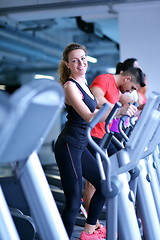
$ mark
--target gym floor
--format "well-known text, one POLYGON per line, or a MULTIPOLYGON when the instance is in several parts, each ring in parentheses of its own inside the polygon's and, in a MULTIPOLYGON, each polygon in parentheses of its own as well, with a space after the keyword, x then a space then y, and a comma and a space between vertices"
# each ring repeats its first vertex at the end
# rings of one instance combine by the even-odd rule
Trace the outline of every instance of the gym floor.
POLYGON ((79 226, 76 225, 74 229, 72 240, 78 240, 82 231, 83 231, 83 227, 79 226))

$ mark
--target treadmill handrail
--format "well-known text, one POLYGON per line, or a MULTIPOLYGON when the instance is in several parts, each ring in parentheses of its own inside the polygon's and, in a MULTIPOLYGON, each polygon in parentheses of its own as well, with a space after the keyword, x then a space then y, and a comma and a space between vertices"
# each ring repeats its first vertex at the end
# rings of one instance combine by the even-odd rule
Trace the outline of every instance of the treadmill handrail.
POLYGON ((128 153, 130 160, 129 162, 118 169, 117 170, 117 174, 122 174, 120 173, 126 172, 134 168, 138 163, 141 158, 145 156, 145 151, 147 154, 146 148, 147 148, 149 144, 155 144, 155 141, 152 141, 153 136, 154 137, 156 130, 158 127, 160 123, 160 112, 159 108, 160 100, 160 93, 154 92, 152 92, 148 99, 136 124, 129 139, 126 143, 126 145, 125 149, 120 150, 122 151, 126 151, 128 153))
MULTIPOLYGON (((106 191, 108 192, 112 192, 111 181, 111 165, 109 157, 106 154, 96 142, 92 139, 91 135, 91 131, 93 127, 97 124, 105 113, 109 108, 108 104, 104 104, 97 114, 96 115, 92 120, 92 121, 88 123, 87 131, 87 135, 89 142, 90 145, 94 148, 97 153, 97 159, 99 164, 98 164, 102 181, 105 183, 106 183, 106 191), (103 159, 104 162, 105 160, 106 166, 106 171, 104 171, 104 169, 101 163, 99 158, 103 159)), ((120 103, 116 103, 106 119, 106 123, 110 123, 110 122, 114 117, 117 111, 121 105, 120 103)))

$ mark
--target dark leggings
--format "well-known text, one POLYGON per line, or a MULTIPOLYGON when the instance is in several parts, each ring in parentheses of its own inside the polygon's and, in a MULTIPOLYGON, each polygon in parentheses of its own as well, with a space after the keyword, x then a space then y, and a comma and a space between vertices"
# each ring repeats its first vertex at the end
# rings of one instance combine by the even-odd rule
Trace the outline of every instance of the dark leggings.
POLYGON ((103 206, 105 202, 105 197, 101 194, 100 179, 100 175, 98 170, 97 161, 88 150, 87 148, 83 149, 74 146, 59 139, 56 143, 55 148, 55 155, 58 167, 59 167, 60 175, 63 188, 66 200, 66 202, 62 217, 63 222, 69 237, 70 238, 72 234, 76 220, 76 216, 79 211, 81 202, 82 192, 82 176, 87 180, 92 183, 96 190, 91 200, 91 201, 88 213, 88 217, 86 223, 93 225, 95 225, 103 206))

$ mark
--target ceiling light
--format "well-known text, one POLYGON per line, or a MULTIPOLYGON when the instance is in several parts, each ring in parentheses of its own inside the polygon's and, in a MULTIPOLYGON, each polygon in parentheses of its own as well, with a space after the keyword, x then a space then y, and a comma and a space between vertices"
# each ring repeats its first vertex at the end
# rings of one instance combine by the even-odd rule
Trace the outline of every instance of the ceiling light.
POLYGON ((34 79, 40 79, 44 78, 52 80, 56 79, 54 77, 54 76, 47 75, 35 74, 34 77, 34 79))
POLYGON ((87 56, 87 60, 92 63, 97 63, 97 59, 93 57, 89 56, 87 56))
POLYGON ((0 90, 5 90, 5 85, 0 85, 0 90))

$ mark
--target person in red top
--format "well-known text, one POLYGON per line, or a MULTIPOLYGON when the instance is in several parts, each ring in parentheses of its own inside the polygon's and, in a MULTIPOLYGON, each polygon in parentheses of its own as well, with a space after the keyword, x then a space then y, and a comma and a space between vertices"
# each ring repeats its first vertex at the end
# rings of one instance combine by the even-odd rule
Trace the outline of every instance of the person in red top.
MULTIPOLYGON (((115 77, 117 77, 112 74, 102 74, 98 76, 94 79, 94 80, 90 87, 91 91, 98 87, 100 89, 103 91, 102 96, 104 93, 104 98, 107 99, 108 102, 114 105, 115 103, 119 101, 120 97, 120 91, 116 84, 115 77)), ((91 136, 102 139, 105 133, 105 122, 100 122, 102 123, 98 123, 92 130, 91 136)))
MULTIPOLYGON (((124 96, 126 104, 122 105, 122 106, 117 112, 115 117, 118 119, 123 115, 127 115, 130 116, 130 112, 134 105, 127 104, 134 101, 131 97, 125 95, 124 93, 129 92, 131 93, 133 90, 137 90, 142 84, 144 87, 144 74, 140 68, 131 67, 124 71, 118 74, 112 75, 114 74, 102 74, 97 76, 91 84, 90 89, 93 94, 96 98, 98 104, 98 108, 101 108, 104 103, 108 103, 112 108, 116 102, 122 101, 124 96)), ((97 144, 100 144, 101 140, 106 132, 105 129, 105 121, 97 124, 92 130, 91 134, 93 139, 95 140, 97 144)), ((86 183, 83 198, 86 211, 88 211, 88 208, 91 197, 94 193, 95 189, 87 180, 86 183)), ((110 143, 108 150, 108 155, 110 156, 119 150, 113 143, 110 143)), ((101 225, 97 220, 97 227, 100 226, 100 230, 104 233, 105 238, 106 231, 105 226, 101 225)), ((95 152, 89 145, 88 148, 95 157, 95 152)))
MULTIPOLYGON (((117 111, 116 117, 117 118, 123 115, 126 115, 126 110, 130 111, 129 107, 128 102, 133 102, 133 99, 129 96, 127 96, 123 93, 130 92, 130 93, 134 90, 136 90, 140 88, 140 86, 144 86, 144 75, 141 69, 135 67, 131 67, 126 70, 121 72, 121 73, 113 75, 114 74, 102 74, 96 77, 92 83, 90 87, 91 90, 98 102, 98 107, 101 108, 104 103, 108 103, 112 108, 117 101, 124 102, 126 103, 117 111), (122 100, 125 98, 125 101, 122 100)), ((92 131, 92 136, 97 138, 102 139, 105 133, 105 122, 101 122, 103 123, 98 123, 92 131)))

